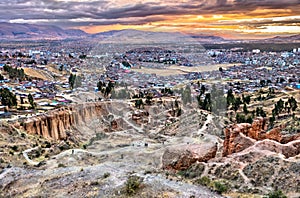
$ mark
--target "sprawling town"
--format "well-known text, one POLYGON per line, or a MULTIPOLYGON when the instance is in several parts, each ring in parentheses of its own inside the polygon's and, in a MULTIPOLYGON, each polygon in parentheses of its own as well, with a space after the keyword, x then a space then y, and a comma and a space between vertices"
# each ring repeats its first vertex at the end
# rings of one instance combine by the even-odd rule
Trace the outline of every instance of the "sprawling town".
POLYGON ((23 41, 0 41, 0 96, 1 100, 0 113, 1 128, 0 155, 0 197, 149 197, 287 197, 299 197, 300 111, 300 47, 296 42, 292 46, 273 43, 274 47, 269 48, 263 43, 242 43, 238 41, 222 41, 222 43, 203 43, 189 39, 182 41, 171 36, 168 41, 164 38, 150 38, 149 34, 138 36, 147 39, 133 40, 125 37, 129 33, 125 31, 124 35, 110 35, 108 40, 95 38, 67 40, 23 41))

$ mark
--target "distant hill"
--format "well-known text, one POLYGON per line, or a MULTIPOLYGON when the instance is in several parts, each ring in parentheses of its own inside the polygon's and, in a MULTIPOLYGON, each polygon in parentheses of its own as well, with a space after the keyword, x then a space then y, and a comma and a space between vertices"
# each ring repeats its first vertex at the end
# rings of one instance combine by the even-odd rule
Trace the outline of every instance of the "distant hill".
POLYGON ((223 38, 218 36, 209 35, 205 35, 199 34, 201 35, 193 34, 189 34, 191 37, 199 41, 208 42, 216 42, 227 41, 223 38))
POLYGON ((219 42, 221 41, 225 41, 225 39, 221 37, 209 35, 186 34, 178 32, 157 32, 145 31, 130 29, 127 29, 123 30, 115 30, 104 32, 97 33, 92 35, 93 38, 100 38, 107 42, 118 42, 127 43, 125 42, 134 43, 169 43, 188 42, 211 43, 219 42))
POLYGON ((9 23, 1 22, 0 25, 0 33, 1 39, 62 39, 67 38, 84 37, 88 35, 88 34, 81 30, 73 29, 65 30, 59 27, 50 25, 41 25, 27 24, 9 23))
POLYGON ((278 36, 268 39, 267 40, 267 41, 274 42, 300 42, 300 34, 296 34, 298 35, 286 36, 278 36))
POLYGON ((157 32, 145 31, 130 29, 118 30, 114 30, 93 34, 89 34, 81 30, 77 29, 63 29, 59 27, 52 25, 43 25, 14 23, 0 22, 0 40, 31 40, 54 39, 60 40, 62 39, 87 38, 96 39, 100 41, 109 42, 138 43, 160 43, 169 42, 167 43, 175 42, 197 42, 201 44, 233 43, 237 42, 258 43, 300 43, 300 34, 289 36, 277 36, 269 39, 259 40, 261 39, 245 40, 227 40, 219 36, 209 35, 205 35, 200 32, 199 34, 195 33, 166 32, 157 32))

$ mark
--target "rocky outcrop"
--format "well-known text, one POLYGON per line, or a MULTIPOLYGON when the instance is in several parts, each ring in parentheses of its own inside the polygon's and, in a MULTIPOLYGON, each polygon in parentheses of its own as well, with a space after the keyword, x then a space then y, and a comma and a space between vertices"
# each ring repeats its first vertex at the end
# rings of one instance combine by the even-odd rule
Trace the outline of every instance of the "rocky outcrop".
POLYGON ((281 132, 281 128, 275 128, 267 132, 268 126, 265 118, 256 118, 252 124, 244 123, 231 125, 227 127, 224 131, 225 137, 223 145, 224 147, 223 156, 231 155, 230 154, 239 152, 253 145, 257 141, 267 139, 273 140, 277 142, 283 143, 287 143, 295 140, 300 139, 300 135, 298 134, 290 136, 291 135, 283 135, 281 132))
POLYGON ((217 152, 217 145, 214 143, 205 143, 201 144, 181 145, 179 145, 167 148, 162 157, 162 164, 164 169, 179 170, 184 170, 188 168, 193 164, 196 162, 206 162, 211 159, 215 157, 217 152))
MULTIPOLYGON (((32 134, 40 135, 46 138, 49 138, 57 140, 61 140, 67 137, 66 131, 72 127, 70 126, 80 125, 90 121, 96 117, 107 114, 106 110, 101 103, 84 103, 86 104, 81 104, 68 106, 53 110, 41 115, 25 120, 20 123, 17 123, 14 125, 26 131, 27 133, 32 134)), ((113 124, 114 128, 116 128, 116 123, 113 124)))
POLYGON ((138 111, 134 111, 131 117, 131 118, 136 124, 141 125, 147 123, 148 123, 148 121, 149 113, 146 111, 140 110, 138 111))

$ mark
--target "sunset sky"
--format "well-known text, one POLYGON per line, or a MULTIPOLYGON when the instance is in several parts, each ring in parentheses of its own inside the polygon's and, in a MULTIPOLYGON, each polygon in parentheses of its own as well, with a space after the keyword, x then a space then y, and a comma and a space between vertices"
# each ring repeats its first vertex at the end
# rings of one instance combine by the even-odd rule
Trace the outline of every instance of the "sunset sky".
POLYGON ((300 33, 300 0, 176 0, 84 0, 38 0, 34 1, 24 0, 0 0, 0 22, 22 23, 45 24, 57 25, 63 28, 79 28, 87 32, 92 33, 100 32, 109 30, 134 29, 156 31, 178 31, 183 32, 209 34, 222 36, 226 38, 258 38, 271 37, 277 35, 291 35, 300 33))

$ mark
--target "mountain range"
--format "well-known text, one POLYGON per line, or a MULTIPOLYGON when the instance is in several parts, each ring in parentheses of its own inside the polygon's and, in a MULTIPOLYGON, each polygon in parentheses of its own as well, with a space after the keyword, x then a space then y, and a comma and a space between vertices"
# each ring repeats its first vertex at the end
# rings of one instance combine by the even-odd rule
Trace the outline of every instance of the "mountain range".
MULTIPOLYGON (((219 36, 198 34, 185 34, 177 32, 154 32, 135 30, 131 29, 121 30, 113 30, 94 34, 90 34, 78 29, 63 29, 59 27, 52 25, 23 24, 19 23, 14 23, 0 22, 0 40, 36 40, 49 39, 55 40, 70 39, 91 38, 95 38, 103 40, 125 39, 131 42, 136 40, 140 40, 146 38, 148 42, 156 42, 156 38, 159 38, 158 41, 165 40, 172 40, 180 38, 186 40, 192 40, 204 43, 216 43, 230 41, 235 41, 233 40, 227 40, 219 36)), ((278 36, 268 39, 262 41, 269 43, 276 42, 300 42, 300 34, 296 35, 288 36, 278 36)), ((262 40, 256 40, 256 42, 261 42, 262 40)))
POLYGON ((23 24, 11 23, 1 22, 0 25, 0 38, 3 39, 57 39, 62 39, 76 37, 84 37, 88 36, 88 34, 81 30, 75 29, 68 29, 66 30, 56 26, 48 25, 23 24))

